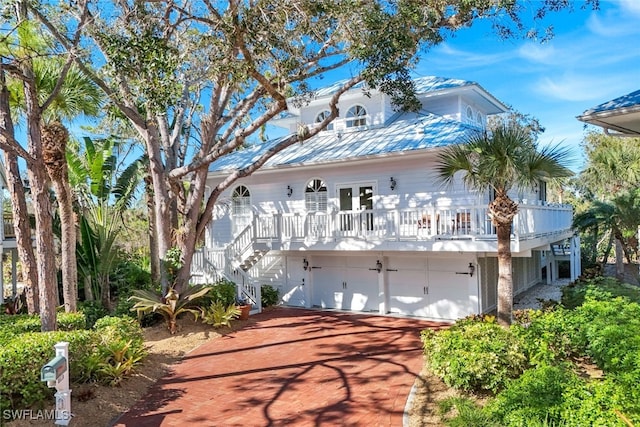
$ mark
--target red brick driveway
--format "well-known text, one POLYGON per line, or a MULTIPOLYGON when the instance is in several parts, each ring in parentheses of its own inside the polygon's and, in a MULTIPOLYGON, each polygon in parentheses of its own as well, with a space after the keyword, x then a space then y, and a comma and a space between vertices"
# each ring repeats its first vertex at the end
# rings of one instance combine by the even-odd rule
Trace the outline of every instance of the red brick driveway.
POLYGON ((209 341, 190 353, 174 368, 172 373, 153 386, 148 395, 115 423, 117 427, 188 426, 401 426, 404 407, 412 385, 423 364, 419 332, 423 328, 442 326, 437 323, 423 320, 287 308, 279 308, 251 317, 246 327, 222 338, 209 341))

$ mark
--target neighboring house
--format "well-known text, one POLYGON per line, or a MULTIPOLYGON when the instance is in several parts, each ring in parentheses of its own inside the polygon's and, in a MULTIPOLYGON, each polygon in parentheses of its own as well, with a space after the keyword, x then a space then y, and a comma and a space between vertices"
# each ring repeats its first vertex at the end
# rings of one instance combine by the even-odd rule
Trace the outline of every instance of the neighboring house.
MULTIPOLYGON (((397 314, 450 320, 495 309, 498 273, 496 233, 487 213, 491 194, 469 192, 459 181, 451 188, 444 188, 436 179, 437 154, 442 147, 462 142, 468 133, 483 128, 489 115, 505 112, 506 106, 474 82, 432 77, 415 80, 422 109, 419 113, 396 112, 387 96, 375 90, 351 89, 340 98, 340 116, 323 132, 274 156, 258 172, 241 180, 222 195, 207 233, 205 248, 194 256, 194 281, 210 282, 221 275, 234 279, 248 295, 257 295, 260 283, 279 287, 283 305, 397 314)), ((512 243, 514 293, 519 293, 541 281, 557 279, 559 261, 570 261, 570 279, 576 279, 580 268, 579 242, 572 229, 572 208, 566 205, 547 204, 544 181, 529 193, 512 194, 520 205, 514 223, 512 243)), ((328 113, 327 104, 338 85, 317 91, 315 98, 303 107, 290 106, 288 114, 273 123, 295 133, 300 125, 313 126, 328 113)), ((275 141, 224 156, 210 166, 209 184, 214 187, 230 170, 245 166, 275 141)))
POLYGON ((604 128, 605 133, 614 136, 625 136, 640 137, 640 90, 628 94, 604 103, 585 111, 582 115, 577 117, 577 119, 586 123, 604 128))

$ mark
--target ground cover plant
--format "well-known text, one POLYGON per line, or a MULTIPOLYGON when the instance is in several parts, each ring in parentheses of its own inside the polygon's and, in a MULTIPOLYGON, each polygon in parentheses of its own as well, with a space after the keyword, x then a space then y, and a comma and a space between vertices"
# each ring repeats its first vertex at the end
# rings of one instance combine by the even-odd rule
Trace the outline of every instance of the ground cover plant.
POLYGON ((449 329, 437 332, 424 332, 422 336, 428 368, 447 384, 461 391, 460 395, 446 399, 440 403, 441 420, 447 426, 631 426, 640 424, 640 305, 637 301, 637 290, 610 278, 597 278, 580 282, 565 289, 562 301, 566 306, 518 312, 515 323, 508 328, 499 328, 492 319, 476 316, 458 322, 449 329), (479 391, 485 399, 481 401, 476 398, 479 391), (513 354, 518 351, 522 360, 513 354))

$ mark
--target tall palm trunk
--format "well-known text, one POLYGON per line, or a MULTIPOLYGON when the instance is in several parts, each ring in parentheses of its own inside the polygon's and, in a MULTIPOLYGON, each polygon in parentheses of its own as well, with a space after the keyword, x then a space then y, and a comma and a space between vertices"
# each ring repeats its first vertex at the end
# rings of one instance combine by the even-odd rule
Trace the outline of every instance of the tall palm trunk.
POLYGON ((76 249, 76 223, 72 205, 72 196, 69 184, 66 157, 66 147, 69 136, 67 129, 60 122, 53 122, 43 127, 42 133, 43 149, 43 158, 58 200, 61 224, 61 264, 63 288, 63 299, 66 312, 75 312, 77 308, 77 272, 76 249))
POLYGON ((508 326, 512 323, 513 301, 512 259, 511 250, 511 231, 513 223, 513 219, 518 211, 518 207, 516 203, 507 196, 505 192, 498 192, 495 199, 489 205, 490 212, 492 216, 492 221, 496 227, 498 252, 498 267, 499 275, 497 287, 497 313, 498 323, 503 326, 508 326))
POLYGON ((497 305, 498 323, 503 326, 507 326, 511 324, 512 320, 513 304, 512 256, 510 248, 511 240, 511 224, 500 223, 496 226, 497 232, 498 256, 498 268, 499 274, 497 288, 497 294, 498 300, 497 305))

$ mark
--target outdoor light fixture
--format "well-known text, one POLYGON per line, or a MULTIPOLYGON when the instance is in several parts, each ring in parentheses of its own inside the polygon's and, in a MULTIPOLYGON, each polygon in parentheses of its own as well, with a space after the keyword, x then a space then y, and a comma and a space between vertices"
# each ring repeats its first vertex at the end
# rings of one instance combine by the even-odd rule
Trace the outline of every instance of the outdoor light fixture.
POLYGON ((473 277, 475 270, 475 266, 474 264, 470 262, 468 267, 469 271, 470 278, 471 277, 473 277))
POLYGON ((392 191, 396 189, 397 184, 396 180, 392 177, 390 179, 390 188, 392 191))
POLYGON ((303 260, 303 268, 305 271, 309 269, 309 263, 307 259, 305 257, 303 260))
POLYGON ((290 197, 292 196, 293 191, 292 187, 288 185, 287 188, 287 196, 290 197))
POLYGON ((377 260, 376 263, 376 269, 379 274, 381 272, 382 268, 383 267, 381 262, 379 261, 381 260, 377 260))

